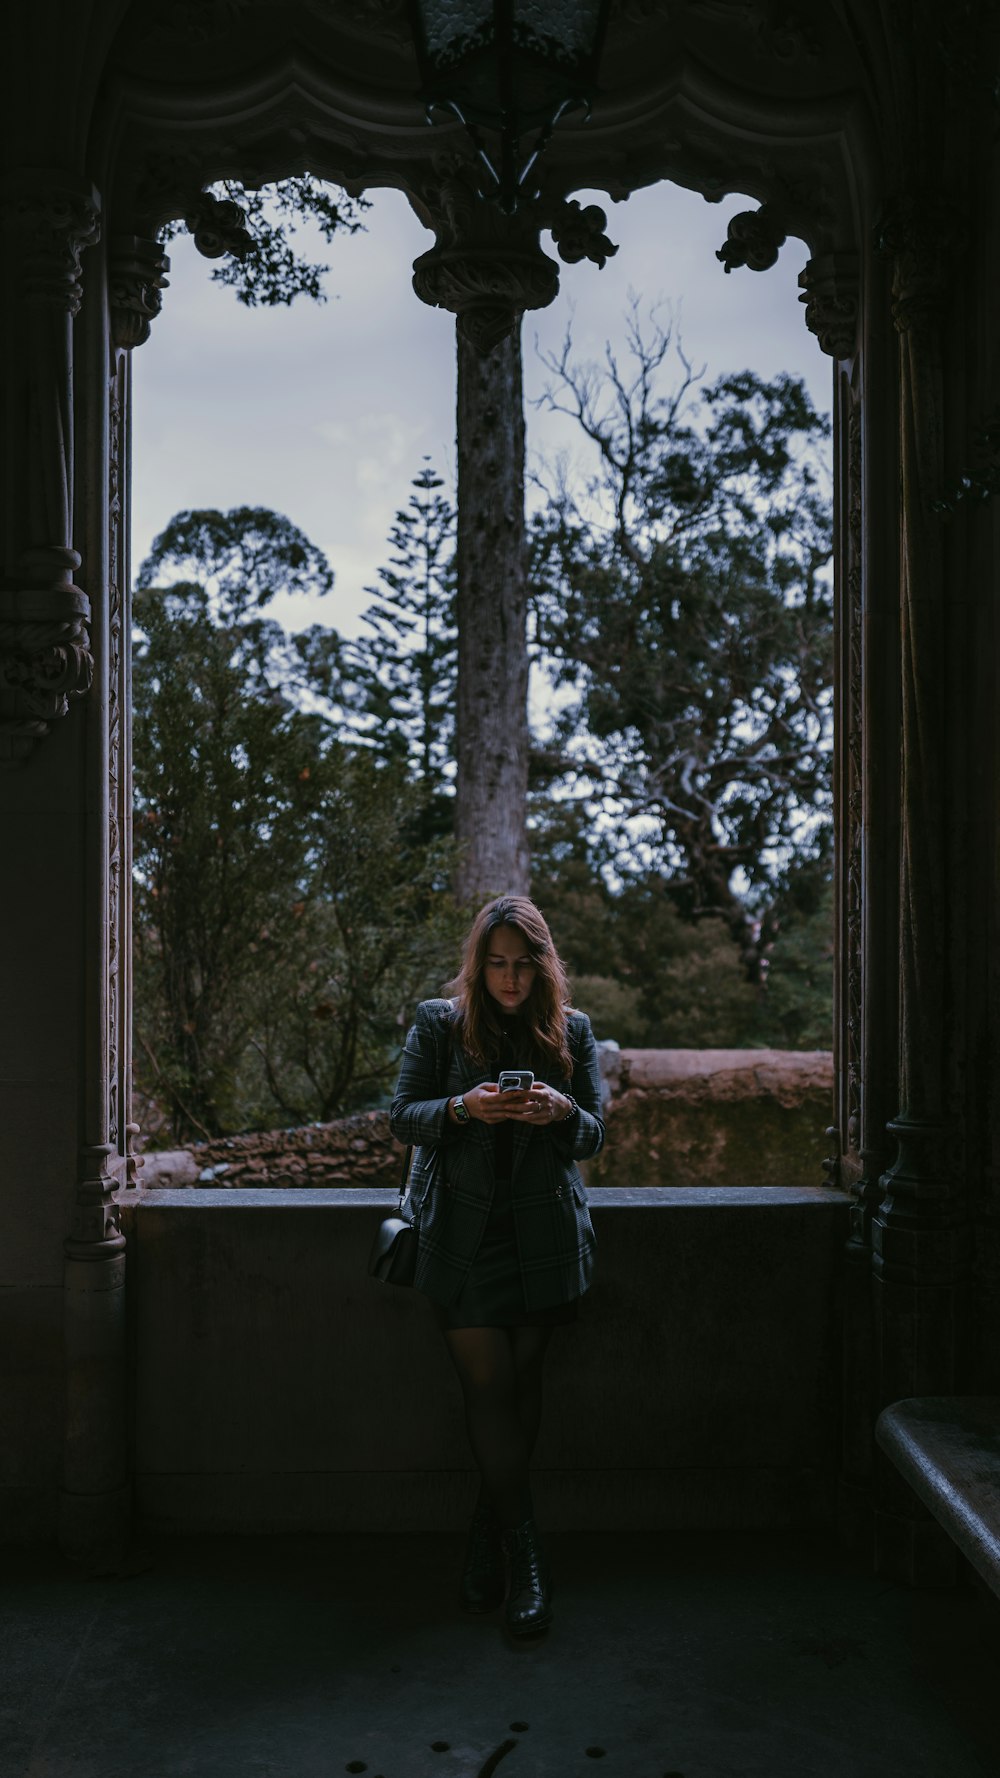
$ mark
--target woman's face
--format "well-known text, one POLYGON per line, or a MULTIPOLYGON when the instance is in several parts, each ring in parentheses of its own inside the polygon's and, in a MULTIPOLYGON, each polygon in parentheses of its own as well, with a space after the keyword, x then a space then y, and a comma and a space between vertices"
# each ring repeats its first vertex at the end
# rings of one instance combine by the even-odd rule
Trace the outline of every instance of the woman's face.
POLYGON ((509 926, 498 926, 489 935, 484 963, 484 979, 487 990, 496 1003, 505 1011, 515 1011, 525 1003, 530 995, 537 971, 536 966, 531 957, 523 934, 516 928, 509 926))

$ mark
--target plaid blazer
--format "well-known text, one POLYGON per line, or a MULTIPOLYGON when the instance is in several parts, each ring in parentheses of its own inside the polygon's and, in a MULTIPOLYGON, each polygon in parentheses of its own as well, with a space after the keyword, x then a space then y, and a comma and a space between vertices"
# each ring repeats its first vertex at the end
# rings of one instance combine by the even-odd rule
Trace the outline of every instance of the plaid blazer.
MULTIPOLYGON (((493 1128, 476 1119, 466 1126, 455 1125, 447 1114, 449 1100, 491 1077, 449 1038, 454 1009, 450 1000, 421 1002, 407 1039, 389 1121, 396 1137, 416 1146, 410 1178, 410 1210, 419 1230, 415 1285, 444 1307, 456 1300, 474 1260, 490 1211, 494 1191, 493 1128)), ((546 1083, 576 1098, 579 1115, 538 1129, 520 1123, 514 1129, 511 1189, 520 1270, 527 1309, 543 1308, 574 1299, 589 1287, 593 1270, 595 1239, 577 1161, 596 1155, 605 1137, 596 1046, 587 1015, 574 1011, 568 1015, 568 1035, 573 1064, 570 1078, 539 1074, 546 1083)))

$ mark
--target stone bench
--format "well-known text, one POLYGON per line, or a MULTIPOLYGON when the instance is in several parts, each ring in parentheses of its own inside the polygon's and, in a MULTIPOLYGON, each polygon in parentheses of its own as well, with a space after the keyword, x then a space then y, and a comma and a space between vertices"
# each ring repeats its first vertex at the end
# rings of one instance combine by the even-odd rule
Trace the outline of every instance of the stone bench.
POLYGON ((916 1494, 990 1589, 1000 1597, 1000 1397, 928 1397, 901 1400, 884 1409, 876 1424, 876 1440, 916 1494))

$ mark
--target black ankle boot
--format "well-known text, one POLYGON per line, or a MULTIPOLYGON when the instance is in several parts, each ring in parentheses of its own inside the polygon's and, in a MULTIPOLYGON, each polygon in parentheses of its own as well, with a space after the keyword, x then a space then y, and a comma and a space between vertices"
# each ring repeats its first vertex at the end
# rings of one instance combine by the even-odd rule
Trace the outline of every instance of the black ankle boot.
POLYGON ((547 1628, 552 1620, 552 1590, 547 1568, 540 1546, 537 1527, 532 1518, 503 1533, 503 1546, 509 1562, 509 1582, 506 1606, 506 1623, 514 1636, 536 1634, 547 1628))
POLYGON ((505 1592, 505 1569, 501 1527, 494 1511, 488 1504, 479 1503, 474 1513, 470 1525, 460 1589, 460 1604, 464 1610, 474 1613, 485 1613, 497 1609, 503 1601, 505 1592))

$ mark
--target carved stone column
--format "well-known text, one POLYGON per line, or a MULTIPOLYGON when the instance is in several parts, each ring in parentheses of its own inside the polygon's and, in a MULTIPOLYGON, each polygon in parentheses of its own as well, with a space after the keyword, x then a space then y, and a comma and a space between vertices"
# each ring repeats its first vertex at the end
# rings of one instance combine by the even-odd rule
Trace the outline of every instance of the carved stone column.
POLYGON ((87 628, 91 610, 86 596, 73 580, 81 559, 73 545, 73 381, 72 324, 81 302, 81 251, 100 236, 96 194, 46 173, 22 172, 5 180, 0 201, 11 278, 14 282, 18 337, 10 390, 10 436, 24 442, 8 469, 5 513, 6 555, 0 599, 0 761, 20 762, 91 683, 93 665, 87 628))
POLYGON ((119 1570, 126 1560, 131 1498, 126 1437, 125 1252, 117 1194, 134 1182, 136 1162, 132 1153, 130 1038, 131 817, 128 481, 130 400, 130 348, 145 341, 160 307, 168 263, 157 242, 113 237, 107 254, 106 283, 96 278, 88 288, 80 381, 87 422, 81 429, 86 454, 84 543, 89 580, 94 589, 93 638, 97 680, 87 722, 86 791, 90 813, 85 842, 85 996, 84 1097, 85 1137, 64 1270, 68 1407, 59 1536, 64 1552, 94 1572, 119 1570))
MULTIPOLYGON (((835 745, 833 771, 836 832, 834 1029, 835 1115, 827 1173, 851 1198, 851 1217, 844 1278, 844 1400, 840 1484, 840 1528, 848 1544, 861 1545, 869 1534, 871 1512, 874 1333, 871 1294, 871 1221, 880 1198, 879 1177, 885 1161, 883 1078, 888 1069, 895 1104, 894 948, 884 943, 885 911, 896 903, 895 812, 880 794, 887 749, 891 755, 890 770, 897 768, 896 729, 884 695, 886 638, 879 628, 886 576, 871 547, 875 527, 866 524, 866 512, 883 510, 894 489, 891 442, 878 432, 884 400, 876 365, 886 346, 867 329, 862 339, 861 260, 854 250, 813 257, 799 278, 806 323, 834 363, 834 437, 835 745)), ((878 287, 882 267, 866 265, 865 276, 878 287)))
MULTIPOLYGON (((881 1180, 884 1195, 873 1224, 880 1401, 953 1391, 961 1371, 962 1289, 969 1265, 970 1239, 962 1186, 962 1136, 958 1107, 950 1103, 947 1089, 949 908, 948 718, 946 663, 946 582, 942 525, 933 503, 942 484, 945 399, 942 335, 957 239, 954 208, 922 196, 899 203, 883 234, 892 256, 892 316, 899 335, 901 510, 900 616, 902 750, 900 912, 900 1110, 888 1127, 898 1146, 896 1159, 881 1180)), ((950 1571, 950 1551, 934 1527, 887 1476, 877 1521, 878 1555, 882 1569, 918 1582, 945 1578, 950 1571)))
POLYGON ((459 900, 470 908, 494 893, 527 893, 531 871, 526 828, 528 765, 525 737, 528 673, 524 492, 524 433, 520 324, 524 310, 548 305, 558 292, 558 267, 539 247, 539 228, 550 227, 560 256, 567 264, 589 259, 601 267, 616 249, 603 233, 607 217, 601 209, 556 197, 526 205, 511 217, 480 195, 466 163, 455 160, 412 201, 438 234, 437 245, 415 262, 413 284, 422 300, 456 314, 458 355, 457 400, 458 517, 457 574, 459 645, 456 745, 457 778, 456 829, 463 852, 454 883, 459 900))
POLYGON ((811 259, 798 279, 807 325, 823 351, 834 360, 834 444, 836 501, 834 539, 835 649, 834 666, 835 744, 833 783, 836 832, 836 966, 834 1012, 835 1085, 834 1128, 829 1132, 834 1151, 827 1165, 831 1180, 850 1190, 856 1182, 861 1137, 863 986, 863 915, 862 864, 864 827, 862 805, 864 724, 863 717, 863 423, 861 362, 858 350, 859 302, 859 260, 853 251, 811 259))

